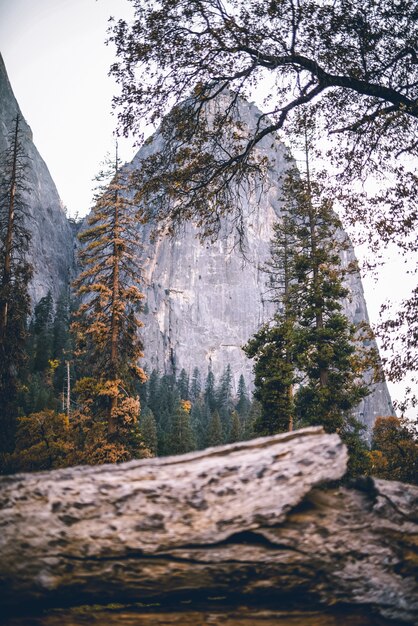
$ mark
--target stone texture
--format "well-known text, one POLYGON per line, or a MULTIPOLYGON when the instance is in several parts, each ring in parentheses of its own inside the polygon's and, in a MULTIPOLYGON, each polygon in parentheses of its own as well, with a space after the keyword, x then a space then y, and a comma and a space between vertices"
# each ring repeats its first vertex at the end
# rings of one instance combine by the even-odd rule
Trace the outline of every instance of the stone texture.
POLYGON ((0 478, 0 609, 17 612, 21 607, 69 606, 76 604, 120 602, 167 603, 216 597, 241 603, 314 611, 331 607, 380 615, 385 618, 413 624, 418 617, 416 569, 418 562, 417 487, 371 479, 350 487, 333 486, 346 470, 347 453, 337 435, 327 435, 318 427, 174 457, 137 461, 119 465, 75 468, 35 474, 25 474, 0 478))
MULTIPOLYGON (((241 348, 260 326, 271 319, 274 311, 266 283, 266 275, 261 269, 268 258, 274 224, 280 214, 280 179, 286 167, 287 150, 279 140, 265 137, 257 148, 261 157, 267 157, 269 161, 267 180, 242 188, 243 229, 245 242, 245 255, 240 253, 233 219, 223 220, 220 235, 215 242, 199 242, 196 228, 189 222, 174 238, 162 237, 154 242, 149 240, 150 227, 141 230, 142 260, 146 298, 146 314, 144 318, 145 360, 150 370, 156 368, 163 372, 179 372, 183 367, 191 375, 195 367, 200 368, 204 380, 210 367, 218 379, 229 362, 231 366, 236 391, 241 372, 251 387, 252 365, 241 348)), ((358 416, 371 429, 376 416, 394 414, 386 384, 378 384, 371 395, 358 406, 358 416)), ((369 320, 360 275, 356 274, 349 277, 350 298, 345 303, 346 315, 355 322, 369 320)), ((164 147, 162 137, 157 133, 151 142, 145 143, 128 167, 132 169, 140 168, 142 159, 164 147)), ((240 99, 239 117, 242 123, 252 129, 261 112, 252 104, 240 99)), ((354 250, 344 252, 343 260, 346 265, 355 259, 354 250)))
MULTIPOLYGON (((32 130, 23 118, 22 128, 24 149, 28 157, 28 185, 31 191, 27 196, 28 216, 26 222, 32 236, 31 250, 28 258, 34 266, 34 276, 30 286, 30 294, 34 305, 51 290, 55 299, 59 296, 63 289, 67 288, 70 275, 74 265, 74 238, 69 224, 66 218, 57 190, 46 165, 33 143, 32 130)), ((8 132, 13 126, 13 121, 18 113, 23 117, 10 85, 3 60, 0 54, 0 153, 8 147, 8 132)))
MULTIPOLYGON (((200 367, 204 379, 210 367, 218 379, 229 362, 236 390, 241 372, 252 387, 252 364, 241 349, 261 324, 269 320, 273 313, 262 267, 268 257, 273 224, 280 213, 279 178, 285 166, 286 149, 280 142, 265 138, 258 148, 261 155, 269 157, 270 167, 267 180, 243 191, 243 224, 246 243, 245 256, 240 253, 232 220, 223 220, 218 241, 201 243, 197 238, 197 229, 189 222, 174 238, 162 237, 154 241, 149 240, 151 227, 141 228, 138 233, 138 254, 142 262, 146 306, 143 318, 144 324, 145 361, 149 370, 156 368, 163 372, 179 371, 184 367, 191 375, 195 367, 200 367)), ((29 126, 24 122, 25 145, 30 159, 29 181, 32 191, 28 198, 29 212, 29 228, 32 234, 32 250, 30 256, 36 271, 29 290, 34 304, 51 289, 55 299, 67 285, 74 263, 75 237, 62 209, 60 198, 46 166, 35 147, 29 126)), ((0 59, 0 151, 6 147, 7 130, 19 109, 8 80, 4 64, 0 59)), ((377 415, 387 415, 393 412, 386 384, 378 384, 371 395, 358 408, 358 416, 370 429, 377 415)), ((367 311, 360 275, 350 277, 351 300, 346 303, 347 314, 353 321, 368 320, 367 311)), ((162 137, 157 133, 151 142, 146 143, 127 167, 133 169, 140 167, 141 160, 150 153, 163 148, 162 137)), ((254 126, 260 113, 254 105, 242 100, 240 104, 241 121, 250 127, 254 126)), ((352 250, 345 254, 347 263, 355 257, 352 250)))

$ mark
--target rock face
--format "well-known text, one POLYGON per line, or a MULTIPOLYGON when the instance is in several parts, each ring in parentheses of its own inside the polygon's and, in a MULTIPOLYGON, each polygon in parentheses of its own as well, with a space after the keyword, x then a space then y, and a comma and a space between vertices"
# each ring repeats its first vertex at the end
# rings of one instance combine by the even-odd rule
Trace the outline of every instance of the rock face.
MULTIPOLYGON (((237 244, 237 232, 231 220, 223 220, 220 234, 216 242, 200 242, 197 238, 197 229, 189 223, 173 238, 160 238, 155 242, 150 242, 148 229, 141 231, 146 305, 144 323, 145 360, 150 370, 156 368, 163 372, 180 372, 182 367, 191 374, 195 367, 200 368, 204 380, 210 368, 218 379, 229 362, 236 387, 241 372, 251 387, 252 365, 241 348, 262 323, 269 321, 274 313, 266 283, 266 275, 261 269, 268 258, 274 223, 280 214, 280 179, 286 166, 287 149, 280 141, 266 137, 259 143, 258 150, 262 157, 267 157, 270 165, 267 180, 246 189, 242 200, 245 255, 241 253, 237 244)), ((358 416, 370 429, 377 415, 394 414, 386 384, 377 384, 372 394, 358 407, 358 416)), ((369 321, 360 275, 356 274, 349 277, 350 298, 345 303, 346 315, 355 322, 369 321)), ((140 150, 129 167, 133 169, 141 167, 141 161, 153 152, 163 149, 162 139, 158 134, 140 150)), ((253 105, 241 99, 239 114, 241 122, 251 128, 255 126, 261 112, 253 105)), ((354 260, 354 250, 344 252, 344 264, 354 260)))
MULTIPOLYGON (((268 180, 246 190, 243 205, 245 252, 244 257, 237 246, 236 231, 231 220, 224 220, 217 241, 201 243, 197 238, 197 230, 190 222, 173 238, 164 237, 150 241, 150 228, 141 228, 138 232, 139 245, 138 250, 143 270, 146 305, 143 318, 144 324, 145 360, 149 369, 179 373, 183 366, 191 375, 195 366, 200 369, 204 378, 210 368, 218 379, 227 365, 231 365, 236 390, 240 373, 244 375, 251 388, 252 364, 241 349, 261 324, 272 318, 273 310, 269 297, 265 274, 261 269, 268 257, 273 225, 280 213, 279 180, 285 166, 286 149, 280 142, 265 138, 258 147, 259 152, 270 160, 268 180)), ((57 191, 46 166, 33 143, 30 127, 23 122, 24 142, 30 161, 28 176, 32 194, 28 195, 29 218, 28 222, 32 237, 31 259, 36 270, 29 290, 34 304, 51 289, 55 299, 68 284, 74 261, 75 238, 67 221, 57 191)), ((19 108, 9 83, 4 65, 0 59, 0 152, 7 147, 7 133, 19 108)), ((371 395, 363 401, 358 410, 359 417, 370 429, 377 415, 387 415, 393 412, 386 384, 378 384, 371 395)), ((360 276, 350 276, 351 299, 346 302, 347 315, 355 322, 368 319, 360 276)), ((131 169, 141 168, 141 160, 150 153, 163 148, 159 134, 143 147, 127 167, 131 169)), ((256 106, 240 100, 240 120, 249 127, 254 126, 260 114, 256 106)), ((346 253, 346 263, 355 258, 352 250, 346 253)))
POLYGON ((27 226, 32 236, 29 258, 34 268, 34 276, 30 286, 30 294, 34 305, 51 290, 55 299, 59 296, 63 289, 67 288, 70 274, 74 265, 74 240, 70 226, 67 220, 56 188, 45 163, 39 154, 33 142, 31 129, 24 120, 10 85, 3 60, 0 55, 0 154, 8 147, 8 134, 18 113, 22 116, 22 136, 23 146, 28 159, 27 182, 31 192, 27 194, 27 226))
POLYGON ((357 610, 412 624, 418 617, 416 572, 417 554, 417 487, 373 479, 349 488, 332 485, 345 473, 347 453, 338 436, 325 434, 320 427, 205 450, 193 454, 97 467, 83 467, 0 478, 0 607, 2 612, 39 607, 118 602, 162 602, 220 596, 242 603, 273 604, 277 607, 315 610, 332 606, 357 610))

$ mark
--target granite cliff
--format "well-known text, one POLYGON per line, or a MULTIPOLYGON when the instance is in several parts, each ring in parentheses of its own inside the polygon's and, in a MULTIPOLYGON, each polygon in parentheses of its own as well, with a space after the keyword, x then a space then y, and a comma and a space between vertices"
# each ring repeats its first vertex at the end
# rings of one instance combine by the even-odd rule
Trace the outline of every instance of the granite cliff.
MULTIPOLYGON (((261 324, 271 319, 274 311, 266 283, 266 274, 261 269, 268 258, 274 223, 280 214, 280 179, 286 165, 287 149, 278 139, 274 142, 267 136, 260 142, 258 149, 261 157, 267 157, 269 164, 267 179, 246 189, 242 203, 245 255, 241 253, 237 244, 237 233, 232 220, 224 219, 217 241, 200 243, 197 228, 188 222, 174 238, 162 237, 152 242, 149 226, 140 230, 141 244, 139 248, 144 275, 144 287, 146 298, 144 321, 145 359, 149 369, 179 373, 182 367, 191 373, 196 366, 206 375, 209 368, 219 377, 228 363, 231 367, 236 389, 241 372, 251 385, 252 365, 241 348, 261 324)), ((386 384, 376 384, 372 393, 358 408, 358 416, 370 429, 376 416, 392 414, 393 410, 386 384)), ((351 274, 348 283, 350 295, 345 304, 345 311, 350 320, 357 322, 369 320, 360 275, 351 274)), ((162 137, 157 133, 153 139, 142 147, 128 167, 132 169, 140 168, 142 160, 157 150, 164 149, 162 137)), ((256 106, 240 99, 239 117, 244 126, 254 127, 261 113, 256 106)), ((356 258, 351 248, 344 253, 343 262, 346 266, 356 258)))
MULTIPOLYGON (((280 142, 265 138, 258 147, 262 156, 267 156, 270 164, 267 180, 246 189, 243 205, 245 255, 241 254, 237 242, 237 233, 231 220, 224 219, 217 240, 200 242, 194 225, 188 222, 173 238, 162 236, 154 240, 150 237, 152 226, 138 226, 138 253, 143 269, 143 287, 146 297, 143 317, 144 325, 145 361, 149 370, 156 368, 163 372, 179 372, 184 367, 190 374, 197 366, 205 377, 209 367, 218 378, 229 362, 236 388, 241 372, 251 386, 252 365, 241 348, 261 324, 271 318, 273 311, 266 284, 266 277, 261 268, 268 257, 273 225, 280 213, 279 182, 286 160, 286 148, 280 142)), ((68 284, 74 265, 75 236, 66 218, 57 190, 45 164, 34 145, 30 128, 23 120, 24 142, 30 161, 28 176, 31 192, 27 198, 32 243, 30 256, 35 272, 30 288, 33 305, 51 289, 55 299, 68 284)), ((13 119, 20 110, 12 91, 3 62, 0 56, 0 152, 7 147, 7 133, 13 119)), ((392 412, 390 396, 385 384, 379 384, 358 409, 359 416, 369 429, 377 415, 386 415, 392 412)), ((345 304, 346 314, 355 322, 369 319, 359 274, 350 277, 350 297, 345 304)), ((164 148, 162 136, 158 133, 141 148, 127 168, 133 170, 141 167, 142 160, 148 155, 164 148)), ((261 112, 252 104, 241 99, 239 113, 242 124, 253 127, 261 112)), ((345 253, 344 262, 348 263, 355 258, 353 249, 345 253)))
POLYGON ((33 305, 51 290, 55 300, 68 285, 69 279, 74 263, 74 238, 55 185, 46 165, 34 144, 31 129, 24 119, 11 87, 3 60, 0 54, 0 154, 8 148, 8 134, 18 113, 21 117, 22 140, 24 151, 28 158, 27 181, 30 191, 26 196, 27 212, 26 223, 32 236, 29 259, 34 269, 34 276, 29 289, 33 305))

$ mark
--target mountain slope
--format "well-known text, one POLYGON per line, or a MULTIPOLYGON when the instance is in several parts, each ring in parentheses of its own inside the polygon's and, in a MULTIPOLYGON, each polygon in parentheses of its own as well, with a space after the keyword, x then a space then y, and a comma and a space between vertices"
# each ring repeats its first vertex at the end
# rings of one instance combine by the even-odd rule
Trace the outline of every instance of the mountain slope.
POLYGON ((26 224, 32 236, 29 258, 34 268, 34 276, 29 287, 33 305, 50 290, 56 300, 63 289, 67 288, 70 274, 74 264, 74 238, 69 224, 67 220, 56 188, 45 163, 34 145, 31 129, 24 119, 11 87, 3 60, 0 54, 0 154, 8 148, 8 134, 18 113, 22 118, 22 133, 23 147, 28 159, 27 182, 30 189, 26 199, 28 208, 26 224))
MULTIPOLYGON (((182 367, 191 375, 194 368, 198 366, 204 378, 210 368, 218 378, 230 363, 236 390, 240 373, 252 384, 252 364, 241 349, 261 324, 271 319, 274 309, 269 297, 265 274, 261 269, 268 258, 274 223, 280 214, 280 179, 286 166, 287 149, 278 140, 272 143, 271 138, 266 138, 257 146, 261 157, 267 156, 270 164, 266 181, 245 189, 242 202, 245 255, 240 253, 233 219, 223 219, 219 236, 215 242, 199 242, 197 228, 188 222, 174 237, 159 237, 154 242, 150 236, 150 226, 140 230, 142 248, 139 252, 143 268, 146 299, 144 322, 145 359, 149 369, 156 368, 163 372, 179 373, 182 367)), ((393 410, 386 384, 377 384, 372 394, 359 406, 358 415, 370 430, 376 416, 392 414, 393 410)), ((360 275, 356 274, 349 277, 350 298, 345 302, 345 313, 353 322, 369 321, 360 275)), ((157 150, 165 149, 162 137, 158 133, 137 154, 128 167, 133 170, 141 167, 141 161, 157 150)), ((239 113, 241 122, 251 127, 256 124, 261 112, 252 104, 241 99, 239 113)), ((352 248, 344 253, 343 263, 347 264, 356 259, 352 248)))

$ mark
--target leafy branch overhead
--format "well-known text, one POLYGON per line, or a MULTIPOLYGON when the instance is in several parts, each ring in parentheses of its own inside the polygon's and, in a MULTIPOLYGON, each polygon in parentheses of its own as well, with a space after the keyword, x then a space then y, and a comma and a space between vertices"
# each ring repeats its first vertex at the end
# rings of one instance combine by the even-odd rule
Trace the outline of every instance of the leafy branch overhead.
POLYGON ((179 219, 179 200, 184 217, 204 216, 211 222, 207 201, 216 201, 219 212, 232 210, 230 182, 253 170, 257 162, 256 149, 265 138, 289 126, 299 108, 315 110, 325 138, 339 137, 332 145, 333 158, 346 178, 353 178, 395 167, 402 174, 397 158, 401 155, 408 159, 418 154, 418 59, 417 52, 418 10, 415 2, 340 0, 330 3, 312 0, 257 0, 250 3, 239 0, 224 3, 219 0, 130 0, 135 9, 135 20, 131 25, 122 20, 112 23, 110 40, 116 45, 118 59, 110 70, 121 86, 121 94, 115 98, 121 131, 139 133, 139 119, 156 125, 171 108, 173 113, 162 123, 161 132, 168 143, 164 157, 151 156, 145 165, 149 182, 146 190, 157 196, 160 205, 164 194, 178 201, 170 205, 170 218, 179 219), (248 96, 261 87, 264 79, 268 80, 265 111, 254 128, 244 128, 239 116, 239 95, 248 96), (220 111, 213 102, 223 91, 226 107, 220 111), (207 104, 214 114, 208 123, 207 104))
MULTIPOLYGON (((417 210, 418 104, 418 8, 415 0, 337 0, 331 3, 320 0, 159 0, 130 0, 136 14, 131 24, 121 20, 111 22, 109 41, 115 45, 118 59, 110 69, 122 89, 113 102, 118 111, 120 133, 141 135, 142 123, 161 124, 155 141, 149 143, 133 182, 137 190, 137 200, 148 208, 144 213, 172 231, 183 220, 194 220, 204 235, 217 236, 221 217, 228 214, 242 236, 242 199, 260 192, 260 180, 268 181, 272 145, 279 130, 290 141, 301 128, 301 119, 316 125, 318 139, 314 152, 328 167, 327 184, 343 212, 343 223, 353 227, 370 246, 373 266, 384 259, 384 248, 394 244, 410 264, 416 251, 417 210), (260 99, 264 92, 263 112, 252 123, 245 114, 241 97, 260 99)), ((384 341, 389 345, 388 333, 401 327, 403 344, 397 348, 402 358, 390 361, 389 376, 397 381, 411 364, 416 371, 416 299, 413 291, 396 314, 380 326, 384 341), (405 319, 412 319, 412 333, 405 329, 405 319)))

